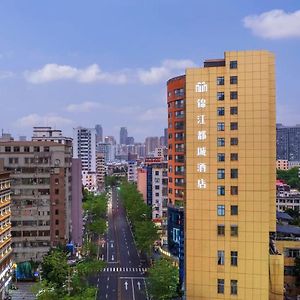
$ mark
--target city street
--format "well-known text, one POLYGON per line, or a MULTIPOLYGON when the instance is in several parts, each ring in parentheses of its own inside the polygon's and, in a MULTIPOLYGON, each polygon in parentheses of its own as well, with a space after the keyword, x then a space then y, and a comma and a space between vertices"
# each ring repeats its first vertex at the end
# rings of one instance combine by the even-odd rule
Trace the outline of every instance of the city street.
POLYGON ((112 190, 112 196, 108 203, 108 229, 106 239, 106 243, 101 246, 101 251, 100 258, 103 258, 107 262, 107 266, 96 278, 98 290, 98 295, 97 299, 106 300, 142 300, 146 299, 149 300, 148 292, 145 283, 145 273, 147 270, 141 263, 133 238, 130 226, 129 226, 125 211, 118 195, 117 191, 114 187, 112 190))

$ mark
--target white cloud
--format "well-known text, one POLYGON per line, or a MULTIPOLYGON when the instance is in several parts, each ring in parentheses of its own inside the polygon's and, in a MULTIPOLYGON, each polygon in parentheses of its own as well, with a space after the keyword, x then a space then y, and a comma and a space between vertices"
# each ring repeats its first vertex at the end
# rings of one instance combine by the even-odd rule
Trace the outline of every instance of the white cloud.
POLYGON ((190 60, 173 60, 169 59, 171 60, 164 60, 161 65, 162 66, 156 67, 152 67, 148 70, 144 70, 140 69, 137 74, 138 78, 142 83, 147 84, 152 84, 160 82, 164 80, 166 80, 175 73, 182 72, 186 69, 185 68, 193 67, 196 65, 190 60))
POLYGON ((66 65, 51 64, 47 64, 39 70, 31 71, 26 71, 24 75, 27 81, 34 84, 39 84, 53 81, 62 80, 73 80, 84 83, 101 82, 116 84, 123 84, 127 82, 127 77, 126 72, 113 73, 109 73, 103 72, 97 64, 91 65, 84 69, 81 69, 66 65))
POLYGON ((84 102, 77 104, 70 104, 66 107, 66 111, 71 112, 90 112, 100 107, 100 104, 95 102, 91 102, 87 101, 88 102, 84 102))
POLYGON ((143 121, 148 121, 163 120, 167 118, 167 108, 165 107, 159 107, 157 108, 152 108, 148 109, 145 111, 141 112, 138 118, 138 120, 143 121))
POLYGON ((44 126, 51 126, 55 127, 60 126, 73 124, 73 121, 69 119, 53 114, 49 114, 42 116, 43 115, 34 114, 30 114, 28 115, 23 117, 16 121, 18 122, 16 123, 18 127, 23 127, 44 126))
POLYGON ((276 9, 263 13, 259 15, 252 15, 248 16, 243 19, 244 25, 247 28, 251 29, 253 34, 264 38, 275 39, 285 38, 300 37, 300 10, 290 13, 284 12, 286 11, 276 9))
POLYGON ((162 62, 161 66, 154 66, 147 70, 143 69, 139 69, 123 70, 115 72, 103 72, 97 64, 94 64, 82 69, 67 65, 47 64, 40 69, 32 71, 26 71, 24 74, 26 80, 31 83, 36 84, 40 84, 53 81, 64 80, 71 80, 83 83, 89 83, 98 82, 114 84, 124 84, 130 82, 140 82, 144 84, 155 84, 166 80, 173 75, 180 74, 188 67, 193 67, 196 65, 190 60, 173 60, 169 59, 162 62))

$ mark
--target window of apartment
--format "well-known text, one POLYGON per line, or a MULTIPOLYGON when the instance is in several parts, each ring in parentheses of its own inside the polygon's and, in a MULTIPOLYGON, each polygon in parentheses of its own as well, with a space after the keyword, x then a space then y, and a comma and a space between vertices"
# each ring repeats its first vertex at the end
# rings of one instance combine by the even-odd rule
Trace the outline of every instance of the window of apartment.
POLYGON ((14 146, 13 148, 13 152, 20 152, 20 147, 18 146, 14 146))
POLYGON ((159 171, 156 170, 155 173, 156 176, 159 175, 159 171))
POLYGON ((238 99, 238 92, 236 91, 231 91, 230 94, 230 99, 233 100, 234 100, 238 99))
POLYGON ((218 236, 225 236, 225 225, 217 225, 217 232, 218 236))
POLYGON ((224 85, 224 76, 219 76, 221 77, 217 77, 217 85, 224 85))
POLYGON ((223 107, 218 107, 217 110, 217 115, 220 116, 224 116, 225 114, 225 108, 223 107))
POLYGON ((237 84, 238 82, 238 76, 230 76, 230 84, 237 84))
POLYGON ((9 146, 5 146, 5 152, 11 152, 11 147, 9 146))
POLYGON ((160 186, 159 185, 155 185, 155 190, 159 190, 160 188, 160 186))
POLYGON ((29 151, 30 153, 30 147, 28 146, 24 146, 24 152, 28 153, 29 151))
POLYGON ((237 69, 238 64, 236 60, 232 61, 230 61, 230 69, 237 69))
POLYGON ((55 230, 55 235, 58 236, 59 234, 59 230, 55 230))
POLYGON ((231 186, 230 191, 231 189, 231 195, 238 195, 238 186, 231 186))
POLYGON ((55 222, 56 225, 59 225, 59 219, 56 219, 55 222))
POLYGON ((231 153, 230 157, 231 159, 231 161, 238 161, 238 153, 231 153))
POLYGON ((184 96, 184 88, 179 88, 181 89, 176 89, 175 88, 174 93, 176 97, 183 96, 184 96))
POLYGON ((59 189, 55 189, 55 194, 58 195, 59 193, 59 189))
POLYGON ((49 152, 50 150, 49 146, 45 146, 44 148, 44 152, 49 152))
POLYGON ((231 215, 238 215, 238 205, 231 205, 231 215))
POLYGON ((217 205, 217 215, 220 216, 225 216, 225 205, 217 205))
POLYGON ((236 280, 231 280, 231 295, 237 295, 238 293, 238 288, 237 284, 238 286, 238 281, 236 280))
POLYGON ((231 122, 230 125, 230 130, 238 130, 238 122, 231 122))
POLYGON ((40 147, 38 146, 34 146, 34 152, 40 152, 40 147))
POLYGON ((231 225, 230 229, 231 228, 230 232, 231 230, 231 236, 234 237, 238 236, 238 226, 236 225, 231 225))
POLYGON ((223 101, 225 98, 225 96, 224 92, 217 92, 217 100, 219 101, 223 101))
POLYGON ((224 162, 225 160, 225 153, 217 153, 217 161, 220 162, 224 162))
POLYGON ((225 194, 225 186, 217 186, 217 195, 220 196, 224 196, 225 194))
POLYGON ((238 107, 230 107, 230 114, 233 115, 237 115, 238 113, 238 107))
POLYGON ((217 131, 224 131, 225 129, 225 123, 223 122, 218 122, 217 125, 217 131))
POLYGON ((169 140, 170 139, 172 138, 172 134, 171 132, 168 136, 169 140))
POLYGON ((172 94, 172 92, 170 90, 168 93, 169 98, 172 94))
POLYGON ((176 100, 175 103, 175 108, 183 108, 184 106, 184 100, 176 100))
POLYGON ((217 253, 217 264, 220 265, 224 265, 225 263, 225 251, 223 250, 218 250, 217 253))
POLYGON ((217 172, 217 179, 225 179, 225 169, 218 169, 217 172))
POLYGON ((57 209, 55 209, 55 215, 59 215, 59 210, 57 209))
POLYGON ((238 138, 231 138, 230 142, 232 146, 233 145, 238 145, 238 138))
POLYGON ((184 111, 182 110, 178 111, 175 111, 175 117, 178 118, 183 118, 184 116, 184 111))
POLYGON ((224 279, 217 279, 217 293, 220 294, 224 294, 224 288, 225 290, 224 286, 225 285, 224 283, 224 279))
POLYGON ((225 146, 225 138, 217 138, 217 145, 218 147, 222 147, 225 146))
POLYGON ((233 179, 237 179, 238 177, 238 169, 231 169, 231 178, 233 179))
POLYGON ((237 266, 238 264, 238 252, 236 251, 231 251, 231 266, 237 266))

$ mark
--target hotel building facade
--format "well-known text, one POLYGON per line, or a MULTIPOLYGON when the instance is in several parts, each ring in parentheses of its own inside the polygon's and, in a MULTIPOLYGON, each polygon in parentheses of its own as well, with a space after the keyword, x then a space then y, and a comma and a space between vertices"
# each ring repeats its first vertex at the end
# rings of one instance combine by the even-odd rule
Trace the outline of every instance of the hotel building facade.
POLYGON ((185 138, 186 142, 185 240, 185 280, 186 296, 187 300, 211 299, 283 299, 283 256, 277 251, 272 237, 276 231, 276 203, 275 199, 276 159, 275 90, 274 55, 267 51, 234 51, 225 53, 224 59, 206 60, 203 68, 192 68, 186 70, 185 138))

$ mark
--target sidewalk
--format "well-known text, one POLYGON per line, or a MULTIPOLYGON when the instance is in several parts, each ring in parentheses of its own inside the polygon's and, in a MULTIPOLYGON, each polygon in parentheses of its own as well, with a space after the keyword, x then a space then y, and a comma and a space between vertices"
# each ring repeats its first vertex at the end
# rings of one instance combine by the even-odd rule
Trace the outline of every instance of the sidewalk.
POLYGON ((16 290, 10 290, 9 292, 10 296, 11 294, 12 300, 32 300, 36 299, 35 295, 31 292, 31 288, 34 283, 29 282, 20 282, 16 283, 13 284, 19 288, 16 290))

